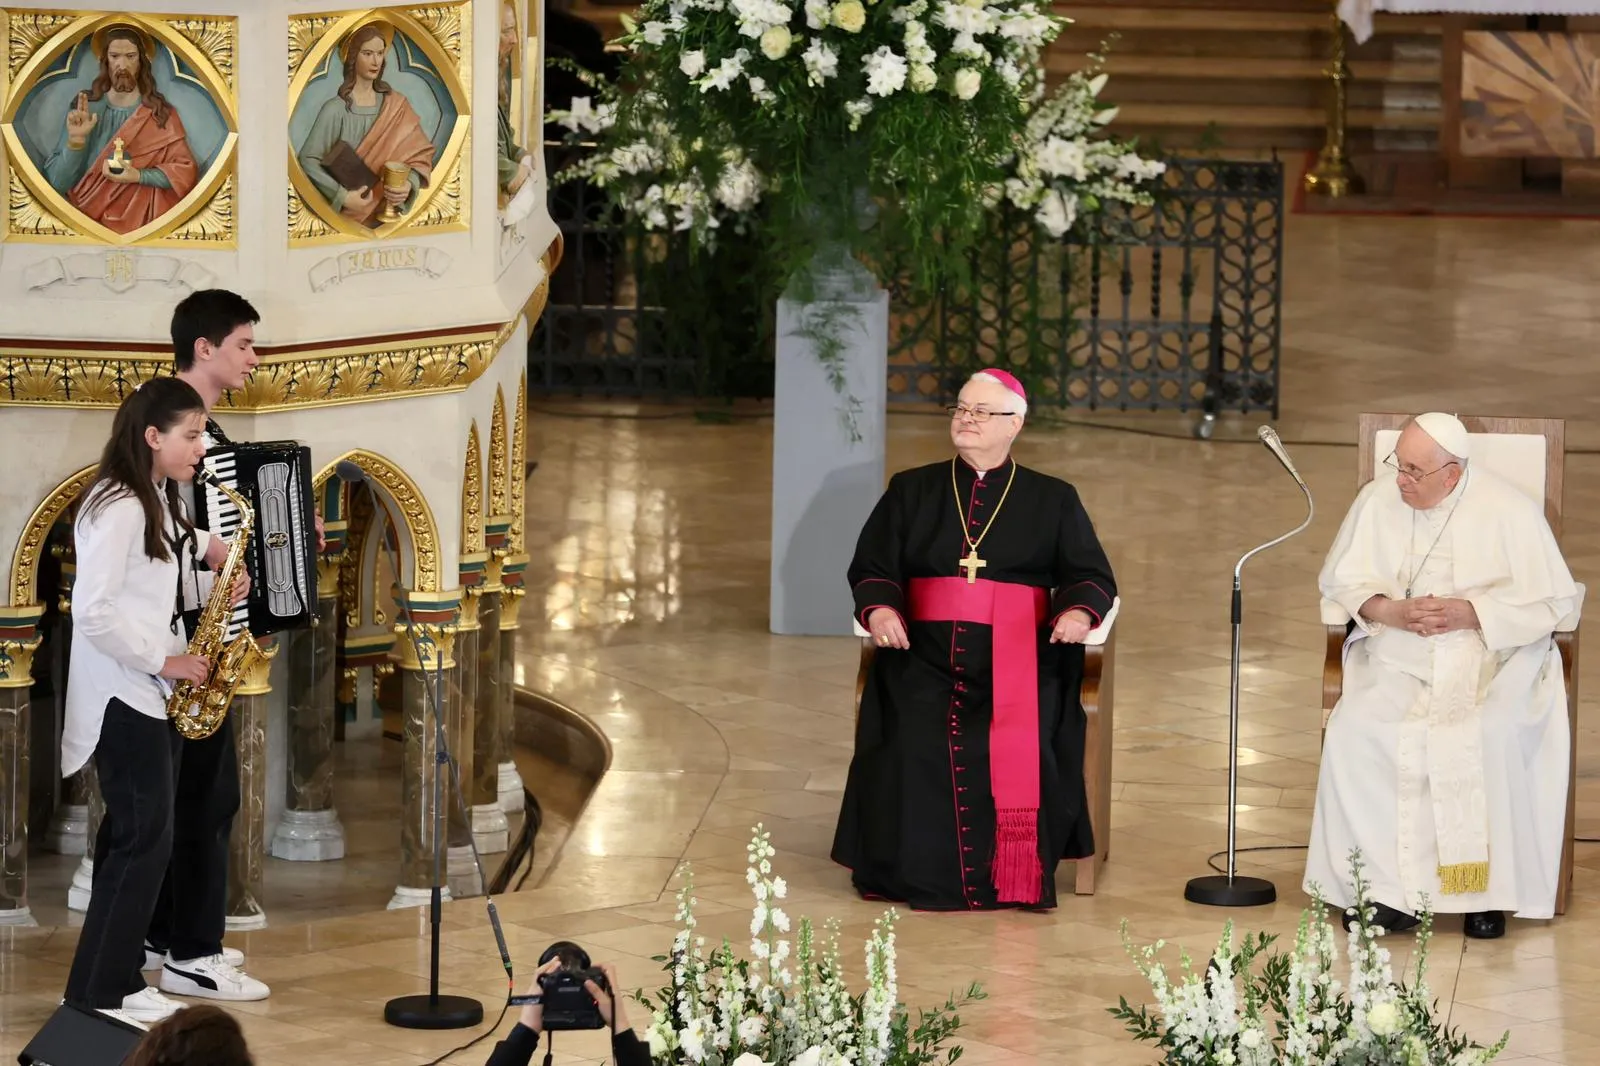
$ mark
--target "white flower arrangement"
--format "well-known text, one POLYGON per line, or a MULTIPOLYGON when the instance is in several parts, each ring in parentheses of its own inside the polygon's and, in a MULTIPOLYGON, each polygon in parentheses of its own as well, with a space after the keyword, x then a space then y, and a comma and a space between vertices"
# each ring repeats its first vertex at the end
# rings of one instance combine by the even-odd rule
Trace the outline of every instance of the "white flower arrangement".
POLYGON ((1437 1021, 1426 977, 1427 952, 1432 930, 1432 915, 1425 905, 1416 936, 1416 962, 1408 981, 1396 982, 1388 950, 1377 943, 1384 931, 1376 925, 1359 853, 1351 853, 1352 883, 1357 900, 1347 938, 1349 961, 1345 982, 1335 975, 1335 935, 1320 894, 1301 917, 1293 949, 1288 955, 1267 951, 1276 938, 1266 933, 1248 934, 1236 946, 1232 921, 1203 969, 1197 973, 1187 953, 1181 955, 1182 978, 1174 982, 1158 959, 1164 942, 1137 949, 1128 940, 1126 920, 1122 925, 1124 946, 1152 987, 1156 1009, 1133 1008, 1124 997, 1111 1011, 1137 1040, 1160 1046, 1168 1066, 1484 1066, 1505 1049, 1508 1036, 1485 1048, 1437 1021), (1257 959, 1264 960, 1258 972, 1251 970, 1257 959))
POLYGON ((676 918, 681 924, 670 956, 661 958, 671 980, 657 995, 638 998, 651 1013, 646 1038, 652 1059, 662 1063, 688 1062, 713 1066, 886 1066, 890 1063, 932 1063, 944 1043, 960 1028, 958 1006, 983 997, 976 984, 935 1010, 923 1012, 914 1029, 898 1000, 893 909, 881 916, 865 946, 867 987, 853 996, 845 982, 836 922, 819 948, 809 918, 793 922, 781 905, 789 893, 785 881, 773 873, 771 835, 757 824, 749 847, 747 879, 754 897, 748 959, 738 956, 728 942, 707 953, 705 938, 697 933, 694 888, 685 869, 676 918))
POLYGON ((1002 196, 1021 210, 1033 212, 1037 224, 1053 237, 1064 237, 1082 216, 1101 210, 1108 204, 1147 205, 1153 201, 1151 183, 1166 171, 1166 163, 1142 157, 1132 144, 1106 135, 1103 128, 1116 117, 1116 108, 1102 107, 1097 101, 1109 78, 1097 65, 1068 76, 1055 93, 1028 117, 1002 196))

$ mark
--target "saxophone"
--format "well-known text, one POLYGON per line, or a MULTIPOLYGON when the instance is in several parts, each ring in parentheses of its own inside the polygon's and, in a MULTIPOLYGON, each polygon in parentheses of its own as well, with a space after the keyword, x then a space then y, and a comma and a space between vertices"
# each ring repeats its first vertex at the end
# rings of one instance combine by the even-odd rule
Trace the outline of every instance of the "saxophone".
POLYGON ((255 520, 254 511, 241 496, 220 482, 209 470, 198 469, 195 483, 209 483, 226 496, 241 511, 241 523, 187 648, 188 654, 206 658, 210 665, 207 679, 202 685, 180 680, 167 701, 166 710, 181 736, 194 741, 210 736, 221 726, 235 692, 246 676, 275 655, 262 650, 247 629, 230 643, 224 641, 233 605, 232 592, 245 563, 245 553, 255 520))

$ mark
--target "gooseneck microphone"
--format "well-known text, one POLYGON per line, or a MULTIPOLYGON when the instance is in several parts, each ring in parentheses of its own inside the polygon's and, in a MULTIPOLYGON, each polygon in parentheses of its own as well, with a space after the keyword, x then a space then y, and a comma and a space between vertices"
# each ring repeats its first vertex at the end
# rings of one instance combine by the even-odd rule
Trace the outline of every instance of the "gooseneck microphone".
POLYGON ((1305 482, 1290 459, 1278 434, 1271 426, 1263 425, 1258 429, 1258 437, 1286 469, 1299 485, 1305 488, 1305 482))

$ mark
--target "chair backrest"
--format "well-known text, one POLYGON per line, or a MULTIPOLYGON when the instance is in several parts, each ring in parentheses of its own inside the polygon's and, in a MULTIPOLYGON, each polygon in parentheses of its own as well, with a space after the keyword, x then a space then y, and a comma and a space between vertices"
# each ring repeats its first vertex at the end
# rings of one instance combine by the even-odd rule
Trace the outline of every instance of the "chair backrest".
MULTIPOLYGON (((1491 470, 1542 504, 1550 527, 1559 543, 1562 532, 1562 505, 1565 443, 1563 419, 1457 415, 1473 438, 1469 465, 1491 470)), ((1362 413, 1358 425, 1358 489, 1375 477, 1394 476, 1383 463, 1394 451, 1400 432, 1411 415, 1388 413, 1362 413)))

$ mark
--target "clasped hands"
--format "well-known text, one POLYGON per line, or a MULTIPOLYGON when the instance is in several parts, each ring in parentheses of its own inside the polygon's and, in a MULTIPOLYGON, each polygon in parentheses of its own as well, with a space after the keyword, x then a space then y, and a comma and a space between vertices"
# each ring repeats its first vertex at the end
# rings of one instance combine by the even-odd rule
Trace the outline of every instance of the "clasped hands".
MULTIPOLYGON (((867 620, 873 642, 877 647, 904 650, 910 648, 907 632, 899 614, 891 608, 879 607, 869 613, 867 620)), ((1086 611, 1076 608, 1063 612, 1052 629, 1049 642, 1069 644, 1083 643, 1093 626, 1092 620, 1086 611)))
POLYGON ((1442 598, 1431 596, 1395 600, 1375 595, 1364 605, 1363 614, 1371 620, 1424 637, 1437 636, 1448 632, 1479 629, 1479 622, 1475 610, 1470 601, 1458 598, 1442 598))

